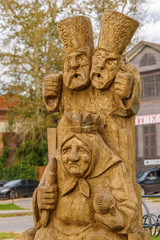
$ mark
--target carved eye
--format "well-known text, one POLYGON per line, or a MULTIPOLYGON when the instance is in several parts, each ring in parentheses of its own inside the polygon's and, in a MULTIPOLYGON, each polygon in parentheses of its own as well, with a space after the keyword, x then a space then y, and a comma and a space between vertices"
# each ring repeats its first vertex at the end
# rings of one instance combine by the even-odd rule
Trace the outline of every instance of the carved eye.
POLYGON ((72 148, 66 148, 62 150, 62 155, 68 155, 70 153, 71 149, 72 148))
POLYGON ((66 62, 68 64, 70 59, 68 58, 66 58, 65 60, 65 64, 66 62))
POLYGON ((83 154, 87 152, 82 148, 80 148, 79 147, 78 152, 83 154))
POLYGON ((97 55, 97 60, 100 61, 101 60, 101 56, 99 55, 97 55))
POLYGON ((108 61, 107 63, 108 65, 112 65, 112 61, 108 61))

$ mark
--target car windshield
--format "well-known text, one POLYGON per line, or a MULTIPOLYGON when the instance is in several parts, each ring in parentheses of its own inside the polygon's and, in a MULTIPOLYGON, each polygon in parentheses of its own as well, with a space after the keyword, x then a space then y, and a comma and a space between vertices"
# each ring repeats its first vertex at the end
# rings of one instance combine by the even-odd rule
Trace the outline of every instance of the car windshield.
POLYGON ((136 179, 140 179, 144 174, 144 172, 137 172, 136 175, 136 179))
POLYGON ((7 187, 11 187, 17 185, 18 182, 19 184, 20 180, 13 180, 11 181, 10 181, 4 185, 2 186, 7 187))

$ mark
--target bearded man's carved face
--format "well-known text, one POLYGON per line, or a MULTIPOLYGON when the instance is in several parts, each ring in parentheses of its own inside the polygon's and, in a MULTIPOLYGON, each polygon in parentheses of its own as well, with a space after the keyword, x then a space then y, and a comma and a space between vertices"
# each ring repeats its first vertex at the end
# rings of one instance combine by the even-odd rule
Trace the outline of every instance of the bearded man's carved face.
POLYGON ((92 84, 95 88, 99 89, 104 90, 109 88, 113 82, 119 69, 119 56, 115 53, 111 52, 107 52, 105 49, 99 48, 95 51, 95 52, 92 58, 92 66, 91 73, 90 75, 92 84))
POLYGON ((90 65, 89 60, 87 56, 84 52, 79 51, 75 51, 70 53, 65 56, 64 66, 64 70, 63 79, 65 86, 73 90, 80 90, 86 87, 89 83, 89 77, 90 65))

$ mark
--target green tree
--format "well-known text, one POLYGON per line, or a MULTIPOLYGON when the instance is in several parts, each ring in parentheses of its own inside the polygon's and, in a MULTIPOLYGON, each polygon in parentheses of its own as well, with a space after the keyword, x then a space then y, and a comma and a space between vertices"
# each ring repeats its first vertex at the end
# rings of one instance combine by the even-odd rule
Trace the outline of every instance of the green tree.
MULTIPOLYGON (((2 0, 0 4, 0 10, 1 14, 0 19, 0 27, 4 34, 4 38, 2 42, 3 48, 1 48, 0 58, 3 68, 1 79, 4 84, 0 87, 5 92, 9 92, 19 96, 19 104, 12 110, 16 115, 16 121, 18 124, 19 132, 23 138, 35 139, 40 138, 41 140, 46 138, 46 127, 52 127, 56 125, 58 118, 58 114, 48 114, 44 108, 42 100, 42 82, 44 75, 53 72, 60 71, 62 67, 62 46, 58 37, 57 26, 57 21, 59 17, 59 14, 63 12, 62 8, 68 8, 72 1, 63 1, 53 0, 7 0, 9 1, 2 0)), ((10 117, 10 123, 12 122, 10 117)))
POLYGON ((3 135, 2 140, 3 144, 2 153, 0 157, 0 179, 3 179, 3 169, 6 165, 7 161, 9 157, 10 151, 10 149, 7 144, 5 137, 3 135))

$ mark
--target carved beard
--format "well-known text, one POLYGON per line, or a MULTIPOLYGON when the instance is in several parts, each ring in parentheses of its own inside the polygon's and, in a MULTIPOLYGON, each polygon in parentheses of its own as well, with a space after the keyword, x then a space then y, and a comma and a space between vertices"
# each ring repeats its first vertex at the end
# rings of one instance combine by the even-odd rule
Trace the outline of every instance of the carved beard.
POLYGON ((109 88, 113 82, 115 78, 117 73, 117 69, 115 70, 109 71, 106 69, 101 70, 99 69, 94 70, 94 68, 91 73, 91 81, 93 86, 98 89, 104 90, 109 88))
POLYGON ((63 79, 65 86, 73 90, 80 90, 84 88, 89 85, 89 72, 88 68, 87 70, 80 69, 74 70, 72 69, 65 73, 64 71, 64 79, 63 79))

